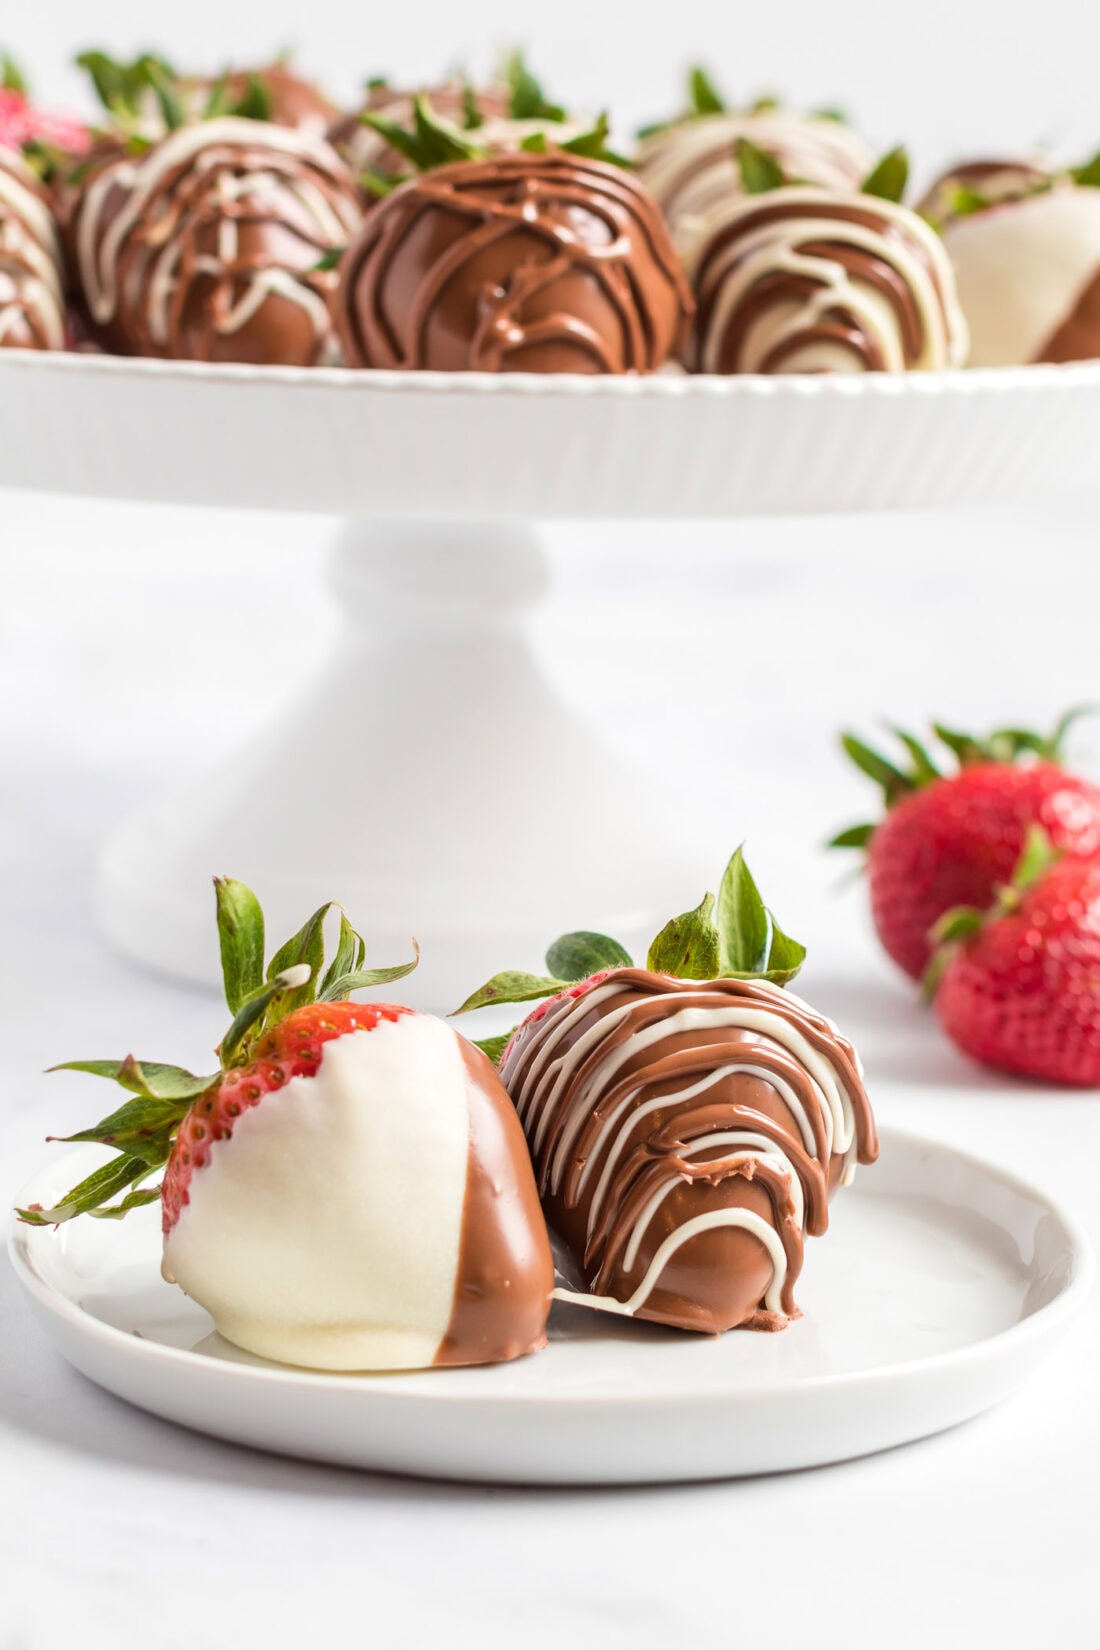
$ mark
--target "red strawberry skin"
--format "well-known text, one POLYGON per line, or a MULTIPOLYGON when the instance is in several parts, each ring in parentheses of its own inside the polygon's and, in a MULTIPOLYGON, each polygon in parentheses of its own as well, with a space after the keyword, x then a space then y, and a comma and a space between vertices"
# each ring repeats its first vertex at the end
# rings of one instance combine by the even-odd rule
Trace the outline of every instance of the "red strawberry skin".
POLYGON ((943 972, 935 997, 936 1010, 946 1032, 964 1053, 994 1069, 1059 1084, 1100 1087, 1100 862, 1064 859, 1049 870, 1022 897, 1016 911, 990 921, 956 951, 943 972))
POLYGON ((192 1175, 209 1162, 213 1142, 229 1139, 239 1116, 294 1077, 314 1075, 321 1062, 324 1043, 358 1030, 373 1030, 381 1021, 393 1021, 412 1011, 397 1004, 342 1002, 308 1004, 292 1012, 257 1044, 250 1063, 223 1071, 218 1082, 200 1097, 182 1121, 165 1170, 161 1199, 163 1232, 167 1237, 188 1202, 192 1175))
POLYGON ((920 979, 930 960, 929 930, 945 912, 958 904, 989 908, 999 885, 1008 883, 1023 849, 1028 825, 1041 824, 1055 847, 1080 859, 1100 854, 1100 788, 1047 762, 1024 767, 988 762, 968 765, 955 776, 938 780, 895 804, 875 830, 869 846, 868 872, 874 925, 885 950, 907 974, 920 979))

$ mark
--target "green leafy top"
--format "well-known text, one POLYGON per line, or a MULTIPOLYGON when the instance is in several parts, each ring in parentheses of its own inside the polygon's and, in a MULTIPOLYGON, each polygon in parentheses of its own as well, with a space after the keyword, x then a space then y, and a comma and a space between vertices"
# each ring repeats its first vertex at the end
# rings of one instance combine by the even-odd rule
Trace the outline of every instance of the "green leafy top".
MULTIPOLYGON (((782 930, 771 911, 765 906, 739 846, 725 869, 717 895, 708 892, 696 908, 671 919, 651 942, 645 965, 648 970, 685 980, 760 979, 784 986, 796 975, 805 957, 805 948, 782 930)), ((495 1005, 531 1002, 555 995, 601 972, 634 966, 631 956, 615 939, 582 930, 560 937, 546 954, 546 976, 508 970, 497 975, 472 994, 454 1013, 460 1014, 495 1005)), ((485 1040, 478 1045, 497 1062, 509 1039, 510 1034, 485 1040)))
MULTIPOLYGON (((476 127, 460 127, 440 116, 432 107, 427 96, 417 95, 413 100, 413 117, 411 127, 373 110, 365 110, 359 115, 360 122, 375 131, 419 173, 456 162, 489 160, 492 152, 475 141, 476 127)), ((591 128, 571 138, 557 141, 538 131, 531 134, 518 145, 521 152, 538 153, 560 151, 628 167, 630 163, 607 147, 609 128, 607 116, 602 114, 591 128)), ((360 180, 376 196, 388 194, 407 179, 369 173, 360 180)))
POLYGON ((13 58, 5 52, 0 52, 0 89, 25 97, 28 93, 28 85, 24 74, 19 66, 13 58))
POLYGON ((79 53, 76 63, 89 74, 98 99, 117 125, 128 131, 139 130, 148 120, 151 104, 157 108, 166 130, 174 131, 195 118, 205 120, 228 117, 268 121, 273 117, 272 96, 261 75, 251 71, 242 76, 225 71, 211 85, 202 106, 196 113, 194 92, 199 83, 181 76, 163 57, 144 52, 128 62, 117 60, 97 49, 79 53))
POLYGON ((933 926, 929 937, 934 949, 922 980, 922 994, 926 1002, 933 997, 947 965, 960 946, 985 927, 1017 910, 1026 892, 1040 882, 1047 872, 1064 857, 1063 851, 1055 848, 1044 827, 1033 822, 1027 829, 1024 845, 1009 882, 997 887, 993 902, 988 909, 972 906, 957 906, 946 911, 933 926))
POLYGON ((859 192, 899 204, 904 197, 909 177, 910 164, 907 150, 899 145, 882 157, 862 182, 859 192))
POLYGON ((547 100, 541 84, 530 71, 520 50, 515 50, 507 56, 502 75, 509 95, 509 117, 516 120, 540 119, 555 122, 563 122, 568 118, 565 108, 547 100))
MULTIPOLYGON (((645 138, 689 122, 721 114, 758 115, 783 111, 783 99, 773 94, 761 95, 745 105, 732 104, 719 89, 709 71, 701 65, 695 65, 689 69, 687 103, 682 112, 672 118, 652 123, 639 131, 638 137, 645 138)), ((848 116, 836 107, 813 109, 807 118, 814 120, 826 120, 841 124, 848 124, 848 116)))
MULTIPOLYGON (((1016 727, 997 729, 982 738, 933 722, 932 733, 949 755, 946 766, 942 755, 904 730, 891 726, 889 730, 904 748, 905 756, 892 761, 849 732, 841 735, 841 747, 856 766, 882 789, 886 808, 970 765, 985 763, 1012 765, 1034 761, 1059 762, 1063 760, 1066 735, 1078 719, 1095 711, 1095 706, 1085 705, 1072 708, 1062 716, 1048 734, 1016 727)), ((874 823, 848 827, 829 842, 830 847, 865 848, 874 832, 874 823)))
POLYGON ((217 1049, 219 1070, 202 1076, 179 1067, 137 1059, 72 1061, 50 1069, 80 1071, 116 1082, 133 1097, 95 1125, 65 1139, 75 1142, 97 1142, 112 1147, 120 1156, 72 1189, 53 1209, 32 1208, 18 1211, 22 1220, 35 1225, 55 1224, 83 1213, 112 1219, 158 1197, 160 1188, 136 1189, 168 1161, 180 1124, 197 1099, 220 1081, 223 1071, 250 1063, 259 1041, 292 1012, 308 1003, 346 1001, 353 992, 401 979, 418 965, 418 949, 409 963, 367 970, 364 942, 341 908, 328 901, 265 963, 264 915, 254 892, 240 881, 214 878, 223 981, 232 1022, 217 1049), (325 921, 332 910, 340 910, 339 935, 332 961, 325 967, 325 921), (118 1204, 109 1201, 123 1190, 126 1194, 118 1204))

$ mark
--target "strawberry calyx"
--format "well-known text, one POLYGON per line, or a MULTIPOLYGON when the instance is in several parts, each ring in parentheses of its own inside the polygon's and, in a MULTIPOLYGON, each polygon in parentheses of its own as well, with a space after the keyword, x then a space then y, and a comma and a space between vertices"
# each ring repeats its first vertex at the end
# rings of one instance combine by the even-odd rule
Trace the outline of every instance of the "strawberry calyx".
MULTIPOLYGON (((717 896, 708 891, 696 908, 671 919, 649 945, 645 969, 683 980, 708 981, 725 978, 766 980, 783 987, 796 975, 806 955, 805 947, 785 933, 763 901, 739 846, 725 868, 717 896)), ((545 976, 511 970, 499 973, 469 996, 453 1014, 460 1015, 492 1006, 580 996, 616 969, 636 966, 630 954, 617 940, 587 930, 562 935, 547 951, 545 976)), ((497 1065, 514 1034, 514 1030, 476 1043, 497 1065)), ((545 1002, 528 1018, 540 1018, 551 1004, 545 1002)))
POLYGON ((251 71, 241 75, 225 71, 209 85, 202 103, 196 102, 206 84, 182 75, 163 58, 147 51, 128 61, 116 59, 99 49, 80 52, 75 61, 88 75, 99 102, 110 117, 112 125, 139 141, 148 127, 151 108, 156 108, 164 128, 170 132, 195 121, 231 118, 270 122, 274 112, 273 98, 262 73, 251 71))
MULTIPOLYGON (((491 151, 475 141, 476 125, 462 127, 438 115, 425 95, 419 94, 413 97, 412 125, 407 126, 392 117, 369 108, 359 113, 359 122, 374 131, 409 163, 414 173, 423 173, 444 165, 491 159, 491 151)), ((607 114, 601 114, 590 128, 570 138, 555 141, 539 130, 530 134, 518 146, 520 152, 539 154, 555 151, 586 157, 629 169, 633 164, 607 146, 610 124, 607 114)), ((369 172, 360 176, 360 184, 377 197, 383 197, 408 180, 408 176, 390 176, 369 172)), ((564 117, 560 113, 540 117, 555 122, 564 117)))
POLYGON ((83 154, 89 146, 90 138, 87 130, 78 120, 42 111, 31 102, 28 84, 22 70, 10 56, 0 51, 0 149, 16 150, 43 181, 52 177, 75 155, 83 154))
MULTIPOLYGON (((1095 704, 1077 706, 1064 713, 1048 734, 1017 727, 998 728, 981 738, 936 722, 931 724, 931 732, 948 755, 930 752, 929 744, 900 728, 889 724, 889 730, 904 748, 905 756, 892 760, 849 732, 841 734, 841 747, 857 768, 881 788, 886 811, 912 795, 979 763, 1012 766, 1035 762, 1062 763, 1065 741, 1070 730, 1081 717, 1097 712, 1095 704)), ((826 844, 833 848, 866 849, 876 828, 876 821, 845 828, 826 844)))
POLYGON ((224 991, 233 1020, 217 1048, 218 1070, 202 1076, 177 1066, 137 1060, 131 1053, 121 1060, 77 1060, 49 1069, 81 1071, 117 1083, 132 1097, 89 1129, 61 1139, 69 1143, 93 1142, 112 1147, 118 1156, 80 1182, 49 1210, 37 1205, 16 1211, 27 1225, 55 1225, 85 1213, 101 1218, 120 1218, 133 1208, 159 1200, 162 1185, 148 1187, 143 1184, 169 1161, 181 1125, 201 1099, 220 1086, 228 1073, 248 1066, 270 1046, 273 1032, 293 1013, 310 1004, 345 1003, 354 991, 386 984, 408 975, 419 963, 419 949, 413 940, 414 959, 402 965, 365 969, 365 943, 341 907, 326 901, 264 966, 265 936, 262 907, 252 890, 234 878, 214 878, 224 991), (325 922, 332 910, 340 910, 339 933, 335 953, 326 969, 325 922))
POLYGON ((985 909, 971 905, 956 906, 943 913, 927 935, 934 951, 921 982, 922 999, 929 1002, 934 996, 946 967, 962 944, 991 924, 1015 913, 1020 907, 1023 897, 1066 855, 1054 846, 1041 824, 1033 823, 1028 827, 1024 846, 1008 883, 998 885, 992 903, 985 909))

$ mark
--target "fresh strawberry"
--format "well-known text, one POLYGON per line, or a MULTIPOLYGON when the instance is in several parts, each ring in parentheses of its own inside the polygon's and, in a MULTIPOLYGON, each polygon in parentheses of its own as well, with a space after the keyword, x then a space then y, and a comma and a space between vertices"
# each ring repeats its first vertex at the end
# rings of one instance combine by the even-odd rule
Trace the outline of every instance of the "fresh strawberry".
POLYGON ((86 1212, 101 1217, 120 1217, 133 1208, 161 1200, 163 1232, 168 1235, 188 1201, 191 1178, 209 1162, 211 1142, 231 1137, 237 1117, 297 1076, 317 1073, 324 1043, 412 1012, 396 1005, 355 1003, 347 1000, 352 991, 395 981, 411 972, 417 962, 373 970, 364 969, 364 943, 341 910, 338 947, 331 965, 325 970, 324 922, 333 904, 323 905, 294 937, 278 950, 264 974, 264 921, 256 896, 241 882, 216 877, 217 911, 226 999, 235 1018, 218 1048, 219 1069, 211 1075, 197 1075, 178 1067, 136 1060, 131 1054, 121 1061, 74 1061, 54 1069, 77 1070, 117 1081, 133 1097, 94 1127, 65 1138, 75 1142, 97 1142, 114 1148, 118 1156, 72 1189, 55 1207, 19 1210, 21 1218, 32 1225, 56 1224, 86 1212), (163 1167, 163 1184, 150 1188, 143 1183, 163 1167))
POLYGON ((1041 827, 1033 827, 1011 883, 1002 889, 988 913, 967 906, 945 914, 936 932, 941 946, 932 965, 930 982, 940 1023, 960 1049, 981 1064, 1015 1074, 1061 1084, 1100 1087, 1100 859, 1085 860, 1059 856, 1041 827))
POLYGON ((907 974, 920 979, 931 960, 930 930, 946 911, 962 904, 988 908, 999 886, 1008 882, 1021 855, 1029 826, 1041 824, 1056 849, 1083 859, 1100 852, 1100 789, 1088 780, 1065 771, 1061 761, 1064 736, 1080 710, 1066 715, 1049 737, 1015 729, 997 731, 982 741, 935 724, 934 733, 956 762, 954 771, 943 771, 924 744, 899 730, 909 761, 896 765, 850 734, 843 737, 843 748, 861 770, 883 787, 887 811, 881 822, 853 827, 836 837, 831 846, 866 849, 873 921, 883 947, 907 974))

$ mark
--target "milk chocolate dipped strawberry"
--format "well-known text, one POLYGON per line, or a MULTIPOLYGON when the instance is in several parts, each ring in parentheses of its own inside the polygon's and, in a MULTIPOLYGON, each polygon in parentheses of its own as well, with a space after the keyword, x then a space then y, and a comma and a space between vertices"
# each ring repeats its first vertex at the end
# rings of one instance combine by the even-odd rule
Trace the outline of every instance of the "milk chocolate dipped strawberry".
POLYGON ((930 371, 962 365, 967 358, 967 328, 957 300, 952 269, 940 237, 926 221, 899 203, 908 172, 904 151, 894 151, 866 178, 862 190, 837 191, 788 182, 772 159, 743 138, 737 148, 745 190, 698 219, 684 245, 684 262, 696 298, 696 316, 685 359, 690 371, 713 373, 871 372, 930 371))
POLYGON ((988 194, 978 180, 944 226, 944 238, 954 269, 961 304, 971 330, 970 365, 976 367, 1074 361, 1100 357, 1100 155, 1088 165, 1056 176, 1018 177, 1016 190, 1004 195, 988 194))
POLYGON ((345 357, 350 365, 414 369, 599 373, 651 372, 681 341, 691 301, 674 251, 655 205, 627 172, 601 158, 606 126, 551 148, 542 134, 527 139, 520 152, 490 157, 465 134, 438 121, 418 99, 415 130, 402 136, 408 158, 426 169, 377 201, 341 262, 336 316, 345 357))
POLYGON ((0 140, 0 347, 58 350, 66 346, 66 318, 59 236, 49 197, 44 186, 16 149, 4 147, 0 140))
POLYGON ((495 1058, 528 1138, 546 1216, 582 1269, 592 1305, 688 1330, 715 1333, 739 1326, 779 1330, 797 1313, 793 1290, 802 1267, 804 1237, 826 1231, 829 1194, 877 1155, 876 1133, 855 1050, 830 1022, 785 988, 806 954, 765 909, 739 849, 727 867, 717 894, 668 924, 652 943, 645 967, 637 967, 619 943, 587 932, 567 935, 549 949, 546 976, 500 974, 466 1001, 459 1013, 494 1004, 545 999, 511 1035, 481 1044, 495 1058))
POLYGON ((696 68, 690 76, 690 106, 684 114, 643 134, 636 159, 640 175, 664 212, 678 246, 696 221, 745 191, 742 175, 735 156, 738 141, 745 138, 770 157, 787 177, 827 189, 844 190, 856 188, 871 168, 874 157, 863 139, 835 113, 803 114, 784 108, 770 98, 746 108, 729 108, 703 69, 696 68))
POLYGON ((336 276, 323 266, 326 255, 346 243, 362 217, 358 195, 348 169, 324 140, 306 132, 233 115, 180 125, 152 145, 140 137, 103 141, 76 175, 66 213, 66 236, 74 279, 91 336, 116 353, 208 361, 311 366, 331 359, 334 352, 329 303, 336 276))
POLYGON ((208 1076, 136 1059, 73 1062, 65 1067, 116 1080, 130 1096, 110 1117, 70 1139, 102 1142, 118 1154, 49 1209, 20 1210, 23 1220, 44 1225, 86 1214, 117 1218, 146 1203, 161 1203, 164 1275, 206 1308, 224 1337, 262 1357, 324 1369, 390 1369, 493 1362, 522 1356, 543 1346, 554 1271, 522 1132, 492 1063, 443 1021, 392 1003, 353 1003, 350 992, 395 981, 416 965, 365 970, 363 942, 342 913, 336 957, 325 969, 324 905, 264 968, 264 922, 254 895, 238 881, 216 881, 223 972, 233 1022, 218 1048, 218 1069, 208 1076), (163 1168, 162 1185, 147 1184, 163 1168))

